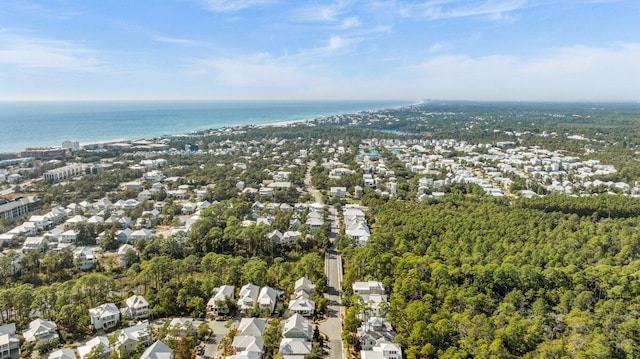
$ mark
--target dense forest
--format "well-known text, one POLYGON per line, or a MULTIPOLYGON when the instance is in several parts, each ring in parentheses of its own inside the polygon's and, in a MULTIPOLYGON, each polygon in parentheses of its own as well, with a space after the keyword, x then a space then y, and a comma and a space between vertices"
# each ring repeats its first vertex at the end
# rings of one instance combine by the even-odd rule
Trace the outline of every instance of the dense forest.
POLYGON ((640 241, 639 220, 634 216, 602 216, 574 210, 586 206, 578 199, 564 197, 562 202, 556 200, 553 207, 540 206, 536 203, 511 205, 506 201, 481 196, 457 195, 437 203, 422 204, 369 198, 367 202, 375 222, 370 245, 360 248, 345 248, 344 253, 346 273, 343 287, 348 294, 351 283, 362 278, 381 280, 391 293, 390 318, 398 333, 396 339, 406 351, 407 358, 523 357, 536 358, 631 358, 640 356, 640 315, 639 309, 640 241))

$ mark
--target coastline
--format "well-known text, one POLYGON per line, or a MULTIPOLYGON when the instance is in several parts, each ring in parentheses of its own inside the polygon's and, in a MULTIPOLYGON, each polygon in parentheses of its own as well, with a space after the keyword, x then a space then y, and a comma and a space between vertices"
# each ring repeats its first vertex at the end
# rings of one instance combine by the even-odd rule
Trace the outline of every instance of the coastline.
MULTIPOLYGON (((278 120, 271 122, 260 123, 259 118, 254 116, 246 119, 257 121, 257 123, 248 123, 232 125, 222 122, 219 127, 212 123, 204 128, 197 128, 189 130, 176 131, 172 133, 166 133, 158 135, 122 137, 111 139, 100 139, 83 141, 74 137, 74 135, 69 135, 67 139, 78 141, 81 148, 121 143, 130 143, 170 138, 175 137, 209 133, 221 130, 239 130, 247 128, 286 127, 320 120, 327 117, 334 116, 355 114, 361 112, 381 111, 415 105, 419 102, 383 101, 364 101, 362 102, 354 102, 354 104, 361 104, 364 109, 348 111, 339 111, 311 116, 304 116, 303 118, 287 120, 278 120), (378 103, 382 106, 373 108, 370 106, 378 103)), ((40 143, 24 147, 19 150, 0 150, 0 156, 17 155, 29 148, 60 148, 60 145, 53 145, 40 143)), ((298 115, 294 114, 283 114, 283 117, 290 116, 294 117, 298 115)), ((324 104, 324 102, 320 101, 313 104, 324 104)), ((103 123, 96 122, 95 126, 99 126, 103 123)), ((159 102, 162 106, 167 104, 159 102)), ((296 102, 291 102, 291 104, 299 104, 296 102)), ((327 102, 328 105, 334 102, 327 102)), ((352 102, 344 102, 348 104, 352 102)))

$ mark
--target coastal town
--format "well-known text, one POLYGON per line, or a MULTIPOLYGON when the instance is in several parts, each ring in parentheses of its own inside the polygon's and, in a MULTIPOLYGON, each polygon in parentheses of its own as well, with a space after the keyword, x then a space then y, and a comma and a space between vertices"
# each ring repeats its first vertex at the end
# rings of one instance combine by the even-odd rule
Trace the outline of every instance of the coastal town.
POLYGON ((369 203, 375 199, 431 205, 462 195, 507 202, 548 197, 582 198, 609 196, 633 199, 640 196, 640 183, 620 175, 620 169, 591 155, 599 155, 598 142, 579 133, 495 131, 495 141, 426 137, 399 130, 359 131, 364 126, 400 123, 405 120, 388 110, 327 117, 283 126, 223 128, 166 137, 86 145, 70 140, 55 148, 29 148, 19 153, 5 154, 0 161, 0 216, 2 220, 0 274, 5 284, 0 290, 0 359, 25 357, 59 359, 155 358, 286 359, 319 358, 395 359, 440 356, 435 351, 406 348, 413 334, 404 333, 397 339, 398 318, 393 297, 401 285, 346 266, 341 253, 365 250, 381 237, 381 222, 371 211, 369 203), (522 141, 524 136, 584 143, 580 154, 522 141), (348 128, 358 136, 339 135, 348 128))

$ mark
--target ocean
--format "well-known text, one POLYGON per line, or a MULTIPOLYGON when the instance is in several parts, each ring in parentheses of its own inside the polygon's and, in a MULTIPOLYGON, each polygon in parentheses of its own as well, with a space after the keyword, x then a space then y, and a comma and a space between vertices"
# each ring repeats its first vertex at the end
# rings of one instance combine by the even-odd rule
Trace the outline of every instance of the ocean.
POLYGON ((316 118, 324 116, 395 107, 409 104, 411 102, 389 101, 162 101, 128 102, 0 102, 0 153, 21 151, 28 147, 51 146, 60 146, 64 140, 73 139, 85 144, 116 140, 148 138, 230 126, 259 125, 316 118))

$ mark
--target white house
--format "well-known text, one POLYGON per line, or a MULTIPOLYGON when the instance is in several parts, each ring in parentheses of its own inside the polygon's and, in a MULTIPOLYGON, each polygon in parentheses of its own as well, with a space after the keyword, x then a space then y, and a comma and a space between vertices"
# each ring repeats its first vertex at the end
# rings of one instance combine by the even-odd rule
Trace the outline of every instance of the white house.
POLYGON ((305 292, 309 295, 307 296, 313 295, 315 291, 315 285, 309 280, 305 277, 301 277, 295 282, 294 287, 294 293, 305 292))
POLYGON ((357 337, 359 338, 362 350, 372 350, 372 348, 386 342, 392 342, 394 339, 396 334, 393 330, 391 324, 381 317, 371 317, 368 321, 363 322, 357 330, 357 337))
POLYGON ((173 351, 165 344, 161 341, 157 341, 146 349, 141 356, 140 359, 173 359, 174 357, 173 351))
POLYGON ((251 336, 263 336, 267 323, 265 319, 257 318, 242 318, 238 326, 238 335, 251 336))
POLYGON ((227 300, 234 300, 235 296, 234 295, 235 287, 228 285, 223 285, 213 290, 213 295, 210 299, 207 304, 207 312, 211 315, 217 316, 218 315, 225 315, 229 313, 229 308, 227 305, 227 300))
POLYGON ((311 351, 312 347, 312 343, 306 339, 302 338, 283 338, 280 343, 279 353, 285 356, 291 355, 302 356, 308 355, 311 351))
POLYGON ((260 289, 259 287, 251 283, 249 283, 242 287, 239 294, 238 305, 239 309, 243 311, 250 310, 257 304, 257 299, 260 289))
POLYGON ((153 238, 153 234, 150 229, 145 228, 143 228, 132 232, 129 236, 129 240, 136 242, 140 240, 145 240, 147 241, 152 239, 153 238))
POLYGON ((301 338, 311 340, 313 336, 313 330, 311 325, 308 320, 301 315, 296 313, 292 316, 284 321, 283 328, 282 336, 286 338, 301 338))
POLYGON ((53 322, 49 320, 43 319, 39 319, 32 320, 29 324, 29 329, 23 332, 22 335, 25 340, 29 342, 39 340, 46 340, 53 339, 58 337, 58 326, 53 322))
POLYGON ((63 348, 55 351, 49 354, 47 358, 50 359, 77 359, 76 355, 74 350, 70 348, 63 348))
POLYGON ((128 244, 124 244, 119 247, 117 252, 118 254, 119 263, 121 267, 128 267, 128 266, 133 263, 128 263, 126 253, 131 250, 132 251, 137 255, 137 251, 136 250, 132 245, 128 244))
POLYGON ((66 231, 65 231, 60 234, 60 242, 63 243, 75 243, 77 240, 77 233, 75 230, 71 229, 66 231))
POLYGON ((101 352, 98 359, 107 359, 110 357, 112 350, 109 344, 109 339, 105 336, 99 336, 90 340, 84 345, 77 348, 80 359, 87 359, 92 350, 95 348, 101 352))
POLYGON ((264 349, 264 342, 262 336, 249 336, 239 335, 234 337, 233 341, 231 346, 236 349, 237 352, 241 352, 244 351, 262 353, 264 349))
POLYGON ((120 318, 120 312, 114 303, 106 303, 97 307, 89 309, 91 320, 91 322, 96 330, 108 330, 116 326, 120 318))
POLYGON ((147 320, 134 326, 123 328, 118 335, 114 347, 120 356, 123 357, 128 353, 133 352, 138 344, 141 344, 147 346, 151 344, 151 339, 152 333, 147 320))
POLYGON ((351 239, 355 240, 356 244, 360 246, 366 245, 370 236, 370 230, 368 226, 364 223, 360 222, 356 222, 346 227, 345 234, 351 239))
POLYGON ((20 340, 15 333, 16 329, 15 323, 10 323, 5 325, 0 326, 0 359, 16 359, 20 358, 20 340))
POLYGON ((24 243, 23 242, 22 252, 25 253, 29 251, 36 250, 41 251, 43 252, 47 250, 48 246, 48 241, 43 237, 27 237, 24 243))
POLYGON ((304 297, 301 297, 296 299, 289 302, 288 308, 291 313, 296 313, 306 317, 312 316, 314 314, 316 305, 314 301, 304 297))
POLYGON ((377 281, 368 281, 366 282, 355 282, 352 284, 353 294, 363 295, 380 294, 385 294, 385 289, 382 283, 377 281))
POLYGON ((88 270, 94 268, 97 261, 96 256, 92 248, 86 247, 82 247, 76 249, 73 253, 74 260, 76 265, 79 270, 88 270))
POLYGON ((277 295, 276 290, 270 287, 266 286, 260 290, 258 297, 259 308, 263 312, 267 312, 269 316, 272 314, 275 308, 277 299, 277 295))
POLYGON ((297 231, 286 231, 283 235, 281 239, 282 243, 286 244, 290 244, 294 243, 297 239, 299 237, 302 235, 301 232, 297 231))
POLYGON ((122 315, 135 320, 144 319, 148 318, 149 314, 149 304, 144 297, 137 295, 133 295, 125 300, 125 307, 121 311, 122 315))
POLYGON ((330 193, 331 197, 344 198, 346 198, 347 190, 346 192, 346 187, 331 187, 330 189, 330 193))
POLYGON ((361 359, 402 359, 402 352, 401 348, 398 344, 394 343, 383 343, 378 346, 372 348, 372 350, 361 350, 361 359))

